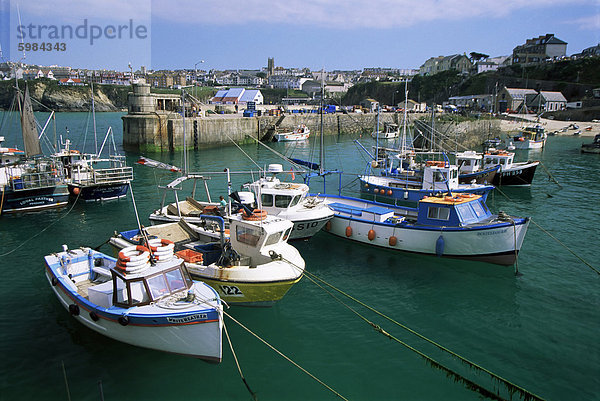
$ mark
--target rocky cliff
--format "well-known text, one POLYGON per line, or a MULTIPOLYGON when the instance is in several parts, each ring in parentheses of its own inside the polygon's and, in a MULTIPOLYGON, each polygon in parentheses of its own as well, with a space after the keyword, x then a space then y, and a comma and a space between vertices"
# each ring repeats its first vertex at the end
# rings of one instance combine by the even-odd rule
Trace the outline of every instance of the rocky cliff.
MULTIPOLYGON (((19 81, 19 88, 24 89, 26 84, 29 88, 30 94, 33 99, 33 106, 35 111, 46 111, 49 109, 56 111, 87 111, 91 110, 92 99, 90 86, 60 86, 56 81, 44 80, 36 80, 34 81, 19 81)), ((99 112, 104 111, 119 111, 127 108, 127 93, 132 89, 128 86, 104 85, 94 85, 94 98, 95 110, 99 112)), ((15 81, 4 81, 0 83, 0 108, 8 111, 13 101, 15 90, 15 81)))

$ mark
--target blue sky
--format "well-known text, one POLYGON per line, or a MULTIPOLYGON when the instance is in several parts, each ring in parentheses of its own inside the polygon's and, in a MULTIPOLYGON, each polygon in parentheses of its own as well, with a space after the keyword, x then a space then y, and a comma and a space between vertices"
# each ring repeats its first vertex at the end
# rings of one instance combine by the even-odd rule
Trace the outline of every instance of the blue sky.
POLYGON ((24 61, 30 63, 68 65, 72 67, 105 68, 127 70, 130 62, 135 70, 142 65, 156 69, 194 68, 194 64, 203 69, 261 68, 266 65, 268 57, 274 57, 276 65, 286 67, 307 67, 313 69, 360 69, 367 67, 417 68, 429 57, 476 51, 494 56, 509 55, 513 48, 528 39, 551 32, 568 43, 567 55, 600 43, 600 0, 503 0, 418 0, 345 0, 288 0, 284 1, 244 0, 223 0, 219 1, 185 0, 160 1, 156 0, 55 0, 51 2, 0 0, 0 13, 6 14, 7 4, 10 9, 10 19, 0 15, 0 33, 4 59, 21 60, 24 54, 16 49, 19 43, 65 42, 65 51, 26 51, 24 61), (79 38, 62 37, 49 39, 50 25, 60 29, 66 25, 71 26, 64 33, 81 26, 79 38), (131 27, 142 33, 141 37, 127 36, 131 27), (91 25, 96 27, 94 33, 101 36, 90 43, 91 25), (117 37, 118 27, 121 27, 121 38, 117 37), (18 24, 26 27, 18 32, 18 24), (6 45, 7 30, 10 37, 6 45))

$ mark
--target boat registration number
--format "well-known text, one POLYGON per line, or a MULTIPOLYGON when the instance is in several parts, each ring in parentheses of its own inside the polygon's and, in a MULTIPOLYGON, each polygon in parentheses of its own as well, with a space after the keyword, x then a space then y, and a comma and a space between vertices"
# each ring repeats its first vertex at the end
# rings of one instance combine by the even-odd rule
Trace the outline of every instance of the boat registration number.
POLYGON ((242 296, 244 295, 242 291, 237 286, 225 285, 221 285, 220 287, 222 292, 227 296, 242 296))

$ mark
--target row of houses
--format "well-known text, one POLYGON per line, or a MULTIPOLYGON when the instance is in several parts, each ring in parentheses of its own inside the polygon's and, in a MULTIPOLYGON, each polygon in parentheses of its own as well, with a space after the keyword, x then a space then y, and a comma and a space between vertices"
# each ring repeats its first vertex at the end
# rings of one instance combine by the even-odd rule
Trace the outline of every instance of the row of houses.
POLYGON ((533 89, 508 88, 504 87, 495 94, 488 94, 461 96, 450 97, 444 104, 445 107, 450 108, 455 107, 463 110, 490 111, 505 113, 522 113, 533 112, 537 113, 554 111, 567 109, 568 105, 567 100, 561 92, 551 91, 537 91, 533 89))

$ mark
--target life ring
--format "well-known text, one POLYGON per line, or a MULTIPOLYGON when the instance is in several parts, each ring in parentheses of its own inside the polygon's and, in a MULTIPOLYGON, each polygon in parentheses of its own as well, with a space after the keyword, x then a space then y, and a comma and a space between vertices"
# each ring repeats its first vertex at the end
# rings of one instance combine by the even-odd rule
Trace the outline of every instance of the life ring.
POLYGON ((149 252, 148 248, 140 245, 132 246, 124 248, 119 252, 118 257, 120 261, 127 262, 133 262, 143 260, 147 260, 149 257, 149 252))
POLYGON ((174 248, 174 242, 167 239, 162 239, 156 238, 148 241, 149 245, 149 249, 154 253, 159 252, 164 252, 170 250, 172 251, 174 248))
POLYGON ((267 216, 267 212, 264 210, 259 209, 255 209, 252 213, 251 215, 243 214, 242 217, 244 220, 253 221, 260 221, 264 220, 267 216))

